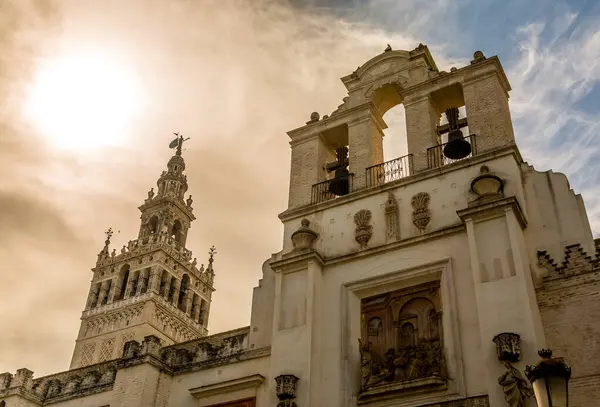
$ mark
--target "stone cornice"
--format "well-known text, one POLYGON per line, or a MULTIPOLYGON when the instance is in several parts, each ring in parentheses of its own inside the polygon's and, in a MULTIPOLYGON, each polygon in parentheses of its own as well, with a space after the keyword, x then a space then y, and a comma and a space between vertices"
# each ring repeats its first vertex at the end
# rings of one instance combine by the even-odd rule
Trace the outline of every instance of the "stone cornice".
POLYGON ((262 385, 265 381, 265 377, 259 374, 252 375, 213 384, 198 387, 189 389, 190 394, 197 399, 215 395, 228 393, 236 391, 254 388, 255 389, 262 385))
POLYGON ((298 207, 288 209, 280 214, 279 217, 282 222, 294 221, 302 217, 334 207, 356 201, 366 197, 379 194, 403 186, 423 181, 431 178, 435 178, 448 173, 475 165, 482 164, 492 159, 507 156, 513 156, 517 164, 521 164, 523 160, 519 151, 516 145, 512 145, 505 147, 481 153, 469 158, 436 168, 418 172, 413 175, 390 182, 352 192, 345 196, 316 204, 310 204, 298 207))
POLYGON ((289 131, 287 133, 291 139, 290 143, 292 146, 303 142, 313 137, 317 137, 323 132, 341 125, 345 125, 352 124, 356 119, 348 120, 348 117, 359 116, 359 120, 363 117, 370 115, 381 128, 388 128, 383 120, 381 114, 371 101, 359 105, 339 112, 334 115, 289 131))
POLYGON ((463 222, 469 219, 477 220, 483 218, 487 218, 491 215, 503 216, 506 209, 512 209, 513 212, 522 229, 526 228, 528 222, 527 221, 519 203, 516 197, 512 196, 511 197, 503 198, 469 208, 457 211, 457 214, 463 222))
POLYGON ((304 250, 306 251, 296 252, 298 253, 292 252, 283 255, 281 260, 273 261, 270 265, 271 269, 276 272, 284 272, 284 270, 289 269, 301 268, 301 266, 311 261, 317 261, 322 267, 325 263, 323 259, 316 250, 304 250))

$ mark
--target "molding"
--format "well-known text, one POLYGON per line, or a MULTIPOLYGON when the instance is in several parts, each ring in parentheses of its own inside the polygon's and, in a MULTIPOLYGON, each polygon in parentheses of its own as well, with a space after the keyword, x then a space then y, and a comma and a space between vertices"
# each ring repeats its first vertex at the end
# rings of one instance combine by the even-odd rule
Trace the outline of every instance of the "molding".
POLYGON ((316 250, 311 249, 297 254, 292 252, 288 254, 284 254, 282 259, 275 261, 270 264, 271 269, 275 272, 282 272, 287 271, 292 268, 296 269, 300 269, 304 266, 310 261, 315 261, 324 267, 325 262, 316 250))
POLYGON ((457 211, 457 214, 464 223, 468 219, 472 219, 475 221, 481 221, 497 217, 501 217, 504 216, 507 210, 512 210, 522 229, 527 228, 527 220, 515 195, 510 197, 504 198, 457 211))
POLYGON ((516 145, 514 144, 505 147, 480 153, 470 158, 464 159, 451 164, 445 165, 437 168, 424 170, 404 178, 387 183, 354 191, 347 195, 334 199, 316 204, 309 204, 298 207, 289 208, 278 215, 282 222, 293 221, 317 212, 323 211, 330 208, 359 200, 367 197, 398 188, 398 187, 420 182, 427 179, 436 178, 447 173, 469 167, 479 165, 495 158, 499 158, 509 156, 513 156, 517 164, 523 163, 522 157, 516 145))
POLYGON ((261 386, 265 382, 265 377, 259 374, 255 374, 253 375, 247 376, 227 381, 198 387, 189 389, 190 394, 197 399, 205 398, 210 396, 226 394, 236 391, 248 389, 255 389, 261 386))
MULTIPOLYGON (((460 335, 460 328, 457 313, 452 311, 457 310, 457 301, 454 283, 454 272, 451 258, 445 257, 435 261, 406 269, 398 270, 381 275, 347 283, 342 286, 343 293, 342 317, 339 321, 342 325, 342 332, 347 332, 343 325, 352 326, 351 317, 352 301, 370 297, 419 284, 429 283, 439 281, 442 306, 442 329, 445 360, 449 370, 449 378, 446 382, 447 387, 443 388, 433 389, 425 393, 410 394, 402 395, 402 400, 410 401, 410 405, 425 405, 429 403, 436 403, 456 397, 465 398, 466 394, 464 371, 460 335)), ((342 359, 347 360, 355 359, 356 355, 349 354, 354 348, 353 344, 356 340, 349 331, 343 338, 341 347, 342 359)), ((356 390, 352 386, 346 385, 342 391, 351 393, 356 390)), ((374 389, 370 394, 378 392, 374 389)), ((377 400, 373 400, 373 404, 377 404, 377 400)), ((388 390, 384 389, 381 395, 388 390)))

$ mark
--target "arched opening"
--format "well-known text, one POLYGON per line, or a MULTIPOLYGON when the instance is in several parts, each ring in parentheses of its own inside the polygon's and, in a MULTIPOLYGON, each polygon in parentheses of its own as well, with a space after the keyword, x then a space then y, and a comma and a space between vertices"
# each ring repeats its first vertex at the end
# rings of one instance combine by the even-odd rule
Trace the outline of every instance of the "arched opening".
POLYGON ((182 225, 180 221, 176 220, 173 224, 170 235, 173 239, 174 238, 177 243, 181 244, 182 232, 182 225))
POLYGON ((147 234, 150 235, 156 234, 158 230, 158 217, 155 215, 149 219, 148 224, 147 234))
POLYGON ((126 264, 121 267, 119 274, 119 279, 120 285, 118 288, 118 294, 116 298, 116 300, 120 300, 124 298, 126 291, 127 285, 129 280, 130 266, 126 264))
POLYGON ((138 270, 133 273, 133 278, 131 282, 131 292, 129 293, 129 297, 133 297, 136 296, 139 284, 140 270, 138 270))
POLYGON ((106 286, 104 291, 103 292, 103 297, 101 300, 101 301, 100 305, 104 305, 108 303, 109 295, 111 290, 112 284, 112 280, 108 280, 106 283, 106 286))
POLYGON ((407 337, 405 339, 405 328, 408 335, 408 329, 412 329, 413 337, 412 345, 416 345, 420 342, 430 340, 435 340, 439 338, 439 324, 437 312, 432 302, 428 298, 417 297, 409 301, 401 308, 398 320, 402 322, 400 343, 406 343, 407 337), (408 322, 412 328, 404 327, 408 322))
POLYGON ((384 120, 388 127, 383 131, 384 135, 383 144, 384 161, 386 162, 408 155, 408 148, 406 126, 405 108, 403 104, 398 104, 387 111, 383 116, 384 120))
POLYGON ((413 324, 409 322, 405 322, 401 327, 400 332, 400 347, 414 346, 415 342, 415 328, 413 324))
POLYGON ((190 283, 190 279, 188 275, 184 274, 181 281, 180 290, 178 300, 178 308, 183 311, 185 312, 186 308, 187 295, 189 288, 190 283))
POLYGON ((6 402, 4 401, 0 401, 0 407, 6 407, 6 402))

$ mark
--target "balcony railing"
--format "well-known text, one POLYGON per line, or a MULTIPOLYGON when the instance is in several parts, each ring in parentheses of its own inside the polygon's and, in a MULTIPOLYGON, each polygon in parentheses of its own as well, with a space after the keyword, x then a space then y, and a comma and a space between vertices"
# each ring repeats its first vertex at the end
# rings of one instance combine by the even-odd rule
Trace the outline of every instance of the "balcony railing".
POLYGON ((473 134, 462 138, 471 144, 471 154, 463 158, 459 159, 451 159, 447 157, 443 154, 443 149, 449 143, 445 143, 427 149, 428 169, 436 168, 456 162, 464 159, 469 158, 477 154, 476 138, 477 137, 473 134))
MULTIPOLYGON (((337 196, 330 192, 329 189, 330 183, 335 179, 331 179, 312 185, 311 204, 315 204, 331 200, 337 197, 337 196)), ((349 174, 346 178, 348 181, 348 193, 353 192, 353 174, 349 174)))
POLYGON ((408 176, 413 174, 413 154, 408 154, 408 155, 373 166, 366 168, 367 187, 370 187, 394 181, 408 176))

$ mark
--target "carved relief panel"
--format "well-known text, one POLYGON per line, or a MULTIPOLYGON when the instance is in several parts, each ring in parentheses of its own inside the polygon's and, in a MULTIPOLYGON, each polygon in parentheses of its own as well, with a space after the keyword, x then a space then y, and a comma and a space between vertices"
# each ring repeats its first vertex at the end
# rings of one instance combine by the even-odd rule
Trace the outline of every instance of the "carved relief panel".
POLYGON ((439 281, 384 294, 362 300, 361 372, 362 376, 361 388, 362 392, 374 386, 398 382, 409 382, 427 378, 445 378, 445 371, 443 353, 440 297, 439 292, 439 281))

